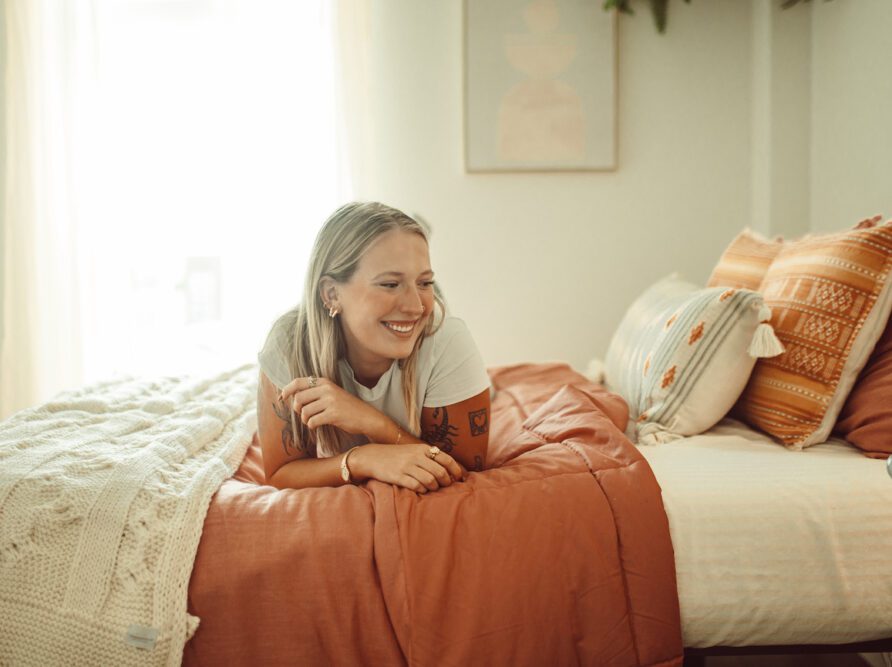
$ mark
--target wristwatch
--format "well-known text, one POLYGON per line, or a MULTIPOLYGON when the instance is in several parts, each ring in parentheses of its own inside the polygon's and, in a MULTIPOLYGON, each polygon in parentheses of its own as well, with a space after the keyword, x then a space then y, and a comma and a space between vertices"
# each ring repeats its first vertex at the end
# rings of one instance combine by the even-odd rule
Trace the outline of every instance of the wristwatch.
POLYGON ((347 483, 355 483, 351 478, 351 474, 348 465, 348 458, 351 453, 357 448, 353 447, 345 453, 341 461, 340 467, 342 480, 347 483))

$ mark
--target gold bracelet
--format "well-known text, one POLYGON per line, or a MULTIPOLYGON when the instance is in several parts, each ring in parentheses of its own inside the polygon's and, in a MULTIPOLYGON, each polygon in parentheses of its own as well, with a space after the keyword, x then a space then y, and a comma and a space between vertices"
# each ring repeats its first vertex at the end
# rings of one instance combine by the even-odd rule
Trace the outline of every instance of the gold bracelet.
POLYGON ((347 483, 356 484, 356 481, 352 477, 352 475, 348 465, 348 461, 349 455, 358 447, 354 446, 349 449, 344 455, 341 461, 340 468, 342 480, 347 483))

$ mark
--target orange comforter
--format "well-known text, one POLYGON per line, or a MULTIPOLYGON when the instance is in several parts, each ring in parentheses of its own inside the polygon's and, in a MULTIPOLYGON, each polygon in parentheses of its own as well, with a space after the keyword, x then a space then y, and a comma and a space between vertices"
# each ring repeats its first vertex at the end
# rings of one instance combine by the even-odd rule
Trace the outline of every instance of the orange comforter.
POLYGON ((423 496, 373 480, 361 486, 280 491, 262 484, 262 463, 256 440, 236 475, 224 483, 210 505, 189 588, 189 611, 201 618, 200 627, 185 648, 184 665, 681 665, 682 647, 672 547, 658 485, 648 465, 621 432, 628 414, 624 402, 563 365, 508 366, 490 371, 495 389, 487 471, 470 474, 468 481, 423 496))

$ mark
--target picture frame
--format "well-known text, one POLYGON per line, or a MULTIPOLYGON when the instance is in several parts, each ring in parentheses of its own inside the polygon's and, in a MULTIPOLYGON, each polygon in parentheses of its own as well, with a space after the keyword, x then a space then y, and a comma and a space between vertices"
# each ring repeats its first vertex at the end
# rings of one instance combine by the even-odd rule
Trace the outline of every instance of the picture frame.
POLYGON ((615 171, 617 160, 617 84, 616 11, 604 11, 599 0, 464 0, 464 155, 466 172, 565 171, 615 171))

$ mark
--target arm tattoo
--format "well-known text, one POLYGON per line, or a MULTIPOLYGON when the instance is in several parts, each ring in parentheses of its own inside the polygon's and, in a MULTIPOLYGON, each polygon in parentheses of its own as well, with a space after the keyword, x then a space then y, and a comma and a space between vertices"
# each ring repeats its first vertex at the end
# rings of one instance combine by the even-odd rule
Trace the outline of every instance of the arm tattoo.
POLYGON ((281 431, 282 443, 283 448, 286 455, 291 455, 298 451, 294 439, 294 434, 288 409, 282 401, 277 401, 273 403, 273 409, 275 413, 285 424, 281 431))
POLYGON ((422 434, 422 439, 431 444, 438 446, 443 452, 450 453, 453 449, 456 443, 451 439, 459 433, 457 427, 448 423, 448 415, 446 407, 434 408, 432 415, 433 419, 437 419, 442 412, 442 418, 439 424, 431 424, 422 434))
POLYGON ((313 458, 317 457, 316 441, 312 437, 306 446, 302 446, 294 441, 295 435, 291 420, 291 412, 282 400, 273 403, 273 409, 275 413, 285 424, 281 432, 283 450, 288 457, 305 450, 309 456, 313 458))
POLYGON ((488 431, 488 422, 489 418, 488 411, 486 408, 469 412, 468 416, 470 428, 470 432, 472 436, 477 436, 486 434, 488 431))
POLYGON ((474 470, 480 472, 478 471, 483 471, 483 461, 481 456, 475 454, 474 461, 474 470))

